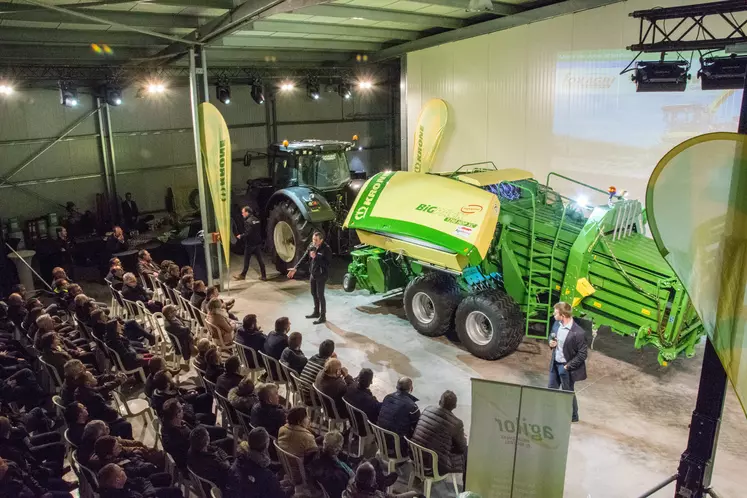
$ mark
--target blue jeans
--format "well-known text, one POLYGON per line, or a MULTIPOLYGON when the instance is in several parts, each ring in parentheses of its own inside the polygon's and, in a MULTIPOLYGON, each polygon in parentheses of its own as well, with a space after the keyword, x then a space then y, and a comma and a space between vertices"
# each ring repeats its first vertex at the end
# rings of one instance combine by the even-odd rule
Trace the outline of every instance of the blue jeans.
MULTIPOLYGON (((552 363, 550 368, 549 377, 548 388, 555 389, 559 388, 564 391, 573 392, 575 383, 569 372, 565 370, 565 363, 557 363, 553 357, 552 363)), ((574 393, 573 400, 573 404, 572 421, 578 421, 578 405, 576 396, 574 393)))

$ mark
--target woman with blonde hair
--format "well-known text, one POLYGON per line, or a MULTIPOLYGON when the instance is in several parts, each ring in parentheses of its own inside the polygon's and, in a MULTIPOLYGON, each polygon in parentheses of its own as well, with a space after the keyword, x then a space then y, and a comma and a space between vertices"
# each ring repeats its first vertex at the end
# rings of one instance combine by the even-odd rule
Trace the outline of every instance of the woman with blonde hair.
POLYGON ((343 399, 349 385, 353 384, 354 380, 348 373, 347 369, 342 366, 340 360, 336 358, 329 358, 326 363, 322 371, 320 371, 316 378, 315 385, 322 393, 330 397, 334 400, 338 414, 343 418, 348 418, 348 412, 343 399))
POLYGON ((221 298, 214 297, 208 303, 207 309, 208 313, 207 318, 208 323, 212 325, 210 328, 211 335, 221 346, 227 346, 233 343, 234 334, 237 324, 230 319, 221 298))

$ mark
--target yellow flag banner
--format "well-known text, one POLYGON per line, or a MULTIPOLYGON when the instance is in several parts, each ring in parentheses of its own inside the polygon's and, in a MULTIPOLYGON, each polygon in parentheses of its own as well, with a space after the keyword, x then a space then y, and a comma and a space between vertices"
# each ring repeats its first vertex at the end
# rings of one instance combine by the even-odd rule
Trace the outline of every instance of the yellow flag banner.
POLYGON ((231 143, 228 129, 224 119, 216 107, 209 103, 201 103, 199 107, 199 115, 201 146, 203 166, 206 171, 218 229, 221 237, 224 256, 227 266, 230 260, 231 220, 231 143))
POLYGON ((443 135, 447 123, 448 115, 448 109, 445 101, 438 99, 432 99, 425 104, 419 116, 414 135, 412 165, 412 171, 419 173, 428 173, 432 168, 436 153, 443 135))
POLYGON ((719 132, 698 136, 684 142, 673 149, 658 163, 648 183, 646 201, 649 225, 660 251, 683 283, 744 409, 747 403, 747 307, 745 299, 747 295, 747 136, 734 133, 719 132))

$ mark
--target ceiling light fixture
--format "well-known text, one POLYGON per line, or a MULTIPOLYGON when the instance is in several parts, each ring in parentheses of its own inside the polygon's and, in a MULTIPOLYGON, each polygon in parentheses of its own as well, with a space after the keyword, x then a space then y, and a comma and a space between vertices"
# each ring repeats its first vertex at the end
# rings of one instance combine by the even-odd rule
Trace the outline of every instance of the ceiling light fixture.
POLYGON ((60 104, 66 107, 72 108, 77 106, 79 102, 77 90, 70 82, 61 81, 59 82, 60 98, 60 104))

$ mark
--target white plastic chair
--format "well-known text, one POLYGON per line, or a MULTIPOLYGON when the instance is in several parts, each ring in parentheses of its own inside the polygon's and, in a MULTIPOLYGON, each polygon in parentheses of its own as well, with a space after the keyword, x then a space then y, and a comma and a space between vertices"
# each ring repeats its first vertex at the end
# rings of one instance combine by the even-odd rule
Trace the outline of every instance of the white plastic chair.
POLYGON ((129 419, 139 417, 143 419, 143 429, 147 428, 150 421, 150 427, 154 434, 154 441, 158 441, 158 434, 157 427, 152 423, 155 419, 150 403, 147 399, 137 398, 127 400, 123 399, 121 394, 115 390, 112 393, 117 410, 122 418, 129 419))
POLYGON ((396 471, 396 466, 409 460, 409 457, 402 454, 402 450, 400 438, 398 434, 380 427, 374 424, 369 421, 369 427, 371 428, 377 443, 378 449, 377 455, 383 462, 387 464, 388 472, 390 473, 396 471), (387 438, 391 438, 392 442, 392 446, 390 446, 387 438), (394 456, 390 457, 391 452, 394 456))
POLYGON ((329 431, 333 430, 337 425, 341 425, 344 430, 346 419, 340 416, 334 399, 320 391, 315 385, 311 385, 321 401, 322 411, 327 422, 329 431))
POLYGON ((56 368, 52 365, 48 363, 39 356, 38 358, 40 362, 45 368, 46 372, 50 382, 50 392, 55 393, 60 393, 63 383, 56 368))
POLYGON ((450 478, 453 485, 456 497, 460 494, 457 482, 457 474, 455 473, 440 475, 438 469, 438 456, 434 451, 413 442, 409 439, 405 438, 409 446, 410 452, 412 456, 413 467, 409 479, 408 488, 412 488, 416 476, 423 482, 424 489, 423 494, 428 498, 430 498, 431 491, 433 483, 441 481, 450 478), (430 465, 426 465, 426 455, 430 456, 430 465))
POLYGON ((138 377, 143 384, 144 384, 146 380, 146 376, 142 367, 138 367, 133 369, 126 369, 118 353, 113 349, 104 343, 105 348, 109 352, 109 356, 112 358, 118 371, 126 375, 134 375, 138 377))
POLYGON ((257 351, 249 347, 237 342, 234 342, 238 356, 241 360, 244 370, 248 372, 253 382, 256 383, 259 376, 264 370, 261 365, 264 364, 259 360, 257 351), (256 368, 250 368, 249 364, 254 364, 256 368))
POLYGON ((294 484, 303 486, 304 487, 308 487, 308 481, 305 470, 303 459, 292 454, 284 450, 278 445, 277 441, 273 441, 279 459, 287 476, 293 476, 294 484), (296 482, 299 480, 300 478, 300 482, 296 482))
POLYGON ((321 427, 323 416, 321 401, 317 395, 311 384, 308 383, 303 380, 294 372, 289 372, 298 390, 302 402, 306 406, 307 412, 312 423, 316 423, 321 427), (306 398, 312 401, 310 405, 305 403, 306 398))
POLYGON ((200 498, 210 498, 213 494, 213 490, 217 490, 219 497, 220 495, 220 491, 217 485, 211 481, 203 478, 198 475, 188 466, 188 471, 193 484, 200 498), (203 484, 210 486, 210 494, 206 493, 203 484))
POLYGON ((350 417, 349 419, 351 426, 351 432, 358 437, 358 451, 355 457, 362 457, 364 452, 365 447, 368 442, 374 439, 374 436, 369 427, 369 422, 366 413, 352 405, 343 399, 347 408, 350 417))

